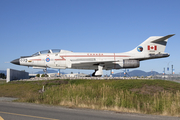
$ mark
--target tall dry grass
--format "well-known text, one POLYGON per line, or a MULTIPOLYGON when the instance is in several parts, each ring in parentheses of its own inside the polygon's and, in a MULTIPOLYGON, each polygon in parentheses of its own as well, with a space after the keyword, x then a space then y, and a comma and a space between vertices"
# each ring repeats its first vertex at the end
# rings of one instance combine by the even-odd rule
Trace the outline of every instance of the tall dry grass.
POLYGON ((103 84, 103 86, 96 87, 90 86, 92 85, 87 86, 81 85, 83 84, 76 85, 66 84, 68 85, 63 85, 56 87, 51 87, 45 90, 47 91, 41 95, 40 96, 38 100, 35 101, 38 103, 43 103, 47 104, 60 105, 72 107, 78 107, 96 109, 110 110, 122 112, 130 112, 141 113, 154 114, 167 115, 176 116, 180 116, 180 92, 178 91, 174 93, 172 92, 163 91, 159 93, 155 93, 154 95, 142 95, 126 90, 118 90, 112 87, 106 86, 108 85, 103 84))
POLYGON ((0 84, 0 96, 5 96, 18 97, 20 102, 27 102, 49 104, 56 105, 60 105, 72 107, 77 107, 86 108, 107 110, 111 110, 121 112, 128 112, 141 113, 163 115, 180 116, 180 85, 169 81, 151 80, 103 80, 96 81, 90 80, 53 80, 51 81, 25 82, 12 82, 5 84, 0 84), (43 88, 41 87, 45 85, 45 92, 43 93, 38 91, 43 88))

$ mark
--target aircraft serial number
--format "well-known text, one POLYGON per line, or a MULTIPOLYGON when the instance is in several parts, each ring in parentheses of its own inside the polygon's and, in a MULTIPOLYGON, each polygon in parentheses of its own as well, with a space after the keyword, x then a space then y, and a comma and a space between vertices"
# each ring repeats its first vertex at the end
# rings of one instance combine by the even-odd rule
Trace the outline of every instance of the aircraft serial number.
POLYGON ((20 59, 20 62, 27 62, 27 59, 20 59))

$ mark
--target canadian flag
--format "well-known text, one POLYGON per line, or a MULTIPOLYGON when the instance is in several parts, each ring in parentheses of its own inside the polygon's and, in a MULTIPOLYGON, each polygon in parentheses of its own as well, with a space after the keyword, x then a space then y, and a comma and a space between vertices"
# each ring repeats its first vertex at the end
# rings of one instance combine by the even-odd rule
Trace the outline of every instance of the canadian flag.
POLYGON ((157 46, 155 45, 148 45, 148 50, 157 50, 157 46))

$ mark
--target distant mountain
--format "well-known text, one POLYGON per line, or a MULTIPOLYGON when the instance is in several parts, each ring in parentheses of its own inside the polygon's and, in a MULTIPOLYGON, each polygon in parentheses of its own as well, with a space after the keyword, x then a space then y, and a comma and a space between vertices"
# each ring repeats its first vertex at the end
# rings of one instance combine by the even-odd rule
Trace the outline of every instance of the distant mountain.
MULTIPOLYGON (((147 72, 140 70, 135 70, 127 72, 126 76, 131 76, 129 77, 136 76, 140 76, 138 77, 142 76, 145 76, 158 75, 163 73, 159 73, 155 71, 147 72)), ((116 77, 120 77, 121 75, 121 77, 125 76, 124 73, 125 72, 122 72, 114 74, 111 76, 116 77)), ((58 71, 56 70, 47 70, 47 73, 58 73, 58 71)), ((44 74, 43 70, 40 71, 36 72, 34 73, 36 74, 44 74)), ((0 73, 4 73, 6 76, 6 70, 0 70, 0 73)), ((67 74, 68 73, 62 72, 59 73, 63 74, 67 74)))
MULTIPOLYGON (((58 71, 56 70, 47 70, 47 73, 58 73, 58 71)), ((43 70, 41 71, 35 72, 35 74, 44 74, 43 70)), ((62 74, 67 74, 64 72, 59 72, 62 74)))
MULTIPOLYGON (((147 72, 140 70, 134 70, 132 71, 127 72, 126 76, 131 76, 129 77, 136 76, 140 76, 138 77, 142 76, 146 76, 157 75, 162 74, 155 71, 147 72)), ((125 76, 124 73, 125 72, 121 72, 119 73, 113 74, 113 77, 120 77, 121 75, 121 77, 125 76)))
POLYGON ((4 73, 6 76, 7 71, 6 73, 6 70, 0 70, 0 73, 4 73))

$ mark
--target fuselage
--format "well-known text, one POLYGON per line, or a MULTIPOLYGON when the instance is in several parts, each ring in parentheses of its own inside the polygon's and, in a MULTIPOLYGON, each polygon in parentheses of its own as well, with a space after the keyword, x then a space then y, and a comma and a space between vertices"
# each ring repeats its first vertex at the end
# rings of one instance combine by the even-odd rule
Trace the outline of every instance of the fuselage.
POLYGON ((36 53, 30 56, 25 56, 15 60, 11 61, 11 63, 19 65, 27 66, 35 68, 45 69, 49 68, 64 69, 68 68, 71 69, 91 69, 96 71, 92 74, 95 76, 100 76, 103 74, 102 70, 120 69, 127 68, 136 68, 140 66, 140 61, 149 59, 153 59, 167 57, 170 55, 168 53, 164 53, 168 39, 169 38, 173 36, 174 34, 170 35, 164 36, 154 36, 150 37, 143 42, 132 50, 128 52, 120 53, 98 53, 100 52, 92 53, 81 53, 64 50, 55 49, 42 51, 36 53))
POLYGON ((134 57, 127 54, 117 53, 76 53, 69 51, 62 50, 58 53, 55 53, 51 52, 47 53, 43 53, 39 52, 39 54, 37 54, 27 57, 23 57, 19 59, 19 63, 20 65, 29 66, 36 68, 43 68, 47 67, 51 68, 64 69, 68 68, 77 69, 97 69, 97 63, 100 62, 103 64, 105 64, 103 68, 104 69, 108 70, 109 69, 119 69, 123 68, 123 60, 132 58, 134 57), (113 67, 112 65, 113 63, 113 67))
MULTIPOLYGON (((77 69, 90 69, 95 70, 93 69, 98 69, 98 64, 103 64, 103 69, 107 70, 114 69, 130 68, 134 68, 139 67, 140 64, 139 61, 152 58, 153 57, 147 56, 143 55, 145 54, 139 55, 137 56, 136 54, 125 52, 127 53, 79 53, 63 50, 59 50, 59 52, 53 52, 53 50, 47 50, 47 52, 36 52, 38 53, 31 55, 33 56, 22 57, 18 59, 18 64, 35 68, 49 68, 64 69, 68 68, 77 69)), ((170 56, 166 54, 166 55, 160 57, 165 57, 170 56)))

